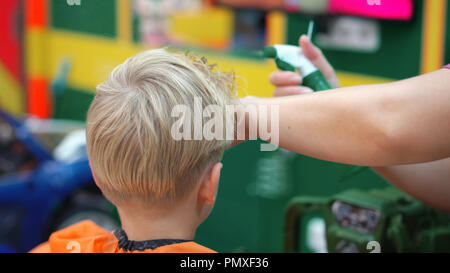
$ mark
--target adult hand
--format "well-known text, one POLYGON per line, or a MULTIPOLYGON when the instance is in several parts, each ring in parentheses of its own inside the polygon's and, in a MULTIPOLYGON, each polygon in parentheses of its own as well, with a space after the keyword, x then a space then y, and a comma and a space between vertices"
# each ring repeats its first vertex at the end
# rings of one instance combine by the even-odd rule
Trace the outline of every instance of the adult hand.
MULTIPOLYGON (((305 86, 299 86, 302 82, 302 78, 299 74, 291 72, 281 71, 275 71, 270 76, 270 82, 277 87, 274 89, 274 96, 282 96, 295 95, 313 92, 311 89, 305 86)), ((299 40, 299 44, 302 49, 303 53, 324 75, 328 80, 335 88, 340 87, 340 85, 334 70, 322 53, 320 49, 314 45, 306 35, 302 35, 299 40)))

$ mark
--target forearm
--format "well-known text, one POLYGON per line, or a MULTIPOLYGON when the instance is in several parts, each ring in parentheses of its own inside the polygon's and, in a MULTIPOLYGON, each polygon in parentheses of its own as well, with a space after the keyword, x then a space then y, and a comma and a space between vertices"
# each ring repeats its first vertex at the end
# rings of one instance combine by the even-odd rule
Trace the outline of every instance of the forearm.
POLYGON ((291 151, 326 160, 358 165, 381 166, 423 162, 441 159, 450 156, 450 109, 449 105, 450 97, 450 71, 441 70, 426 75, 402 81, 386 84, 349 87, 303 95, 256 100, 254 103, 261 105, 279 105, 279 145, 291 151))
POLYGON ((382 167, 378 167, 372 168, 377 172, 397 187, 424 202, 434 207, 450 212, 450 158, 440 160, 426 163, 405 165, 382 167))

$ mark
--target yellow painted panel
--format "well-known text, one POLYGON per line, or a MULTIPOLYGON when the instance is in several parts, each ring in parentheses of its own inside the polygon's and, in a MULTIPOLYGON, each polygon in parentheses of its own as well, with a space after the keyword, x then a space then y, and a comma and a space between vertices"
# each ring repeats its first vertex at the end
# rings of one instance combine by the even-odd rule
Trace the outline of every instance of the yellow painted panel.
POLYGON ((3 65, 0 61, 0 107, 10 113, 16 115, 22 114, 24 110, 24 96, 19 84, 3 65))
POLYGON ((422 73, 427 73, 439 69, 443 64, 443 53, 445 29, 446 0, 424 1, 424 16, 422 46, 422 73))
POLYGON ((28 75, 39 76, 47 74, 46 70, 47 66, 46 64, 47 56, 46 57, 48 40, 47 31, 43 29, 35 28, 29 28, 25 33, 25 68, 28 75))
MULTIPOLYGON (((114 67, 121 63, 127 58, 147 48, 144 47, 120 43, 112 40, 66 32, 53 31, 48 34, 48 40, 49 47, 47 61, 49 66, 47 76, 50 81, 57 75, 57 71, 61 61, 67 59, 71 61, 72 65, 69 73, 68 84, 82 89, 94 91, 97 84, 106 79, 114 67)), ((223 69, 233 69, 235 73, 245 78, 247 82, 246 87, 244 84, 242 91, 254 95, 260 95, 269 96, 272 92, 272 88, 268 80, 268 75, 276 68, 271 61, 255 61, 244 59, 223 56, 223 54, 214 54, 197 51, 198 54, 203 55, 209 58, 211 62, 219 63, 223 69)))
POLYGON ((286 39, 286 17, 285 13, 279 11, 275 11, 268 14, 267 20, 268 24, 267 29, 268 34, 267 41, 267 45, 281 44, 285 43, 286 39))
POLYGON ((183 12, 177 13, 171 17, 170 24, 170 34, 184 42, 193 45, 224 44, 231 40, 234 26, 233 18, 233 13, 229 10, 225 8, 207 8, 196 12, 183 12))
POLYGON ((127 0, 117 0, 118 7, 117 10, 118 17, 117 24, 117 28, 118 38, 123 42, 131 42, 132 38, 132 33, 131 35, 132 27, 132 20, 131 16, 132 14, 131 5, 131 1, 127 0))
POLYGON ((346 86, 362 85, 373 84, 379 84, 384 83, 391 82, 394 80, 385 78, 377 77, 366 75, 352 73, 337 71, 337 75, 340 82, 341 86, 345 87, 346 86))
POLYGON ((51 81, 57 74, 60 63, 64 60, 69 60, 71 64, 71 68, 68 78, 68 84, 82 89, 94 91, 97 84, 106 79, 114 67, 123 62, 127 58, 135 54, 143 49, 128 43, 122 43, 115 40, 93 36, 57 31, 51 31, 48 36, 49 41, 48 60, 48 70, 47 77, 51 81))
POLYGON ((197 52, 205 56, 213 63, 218 63, 223 70, 232 70, 243 80, 238 80, 239 92, 240 97, 248 95, 265 97, 269 97, 273 95, 273 87, 269 81, 269 74, 276 70, 276 67, 272 61, 262 61, 243 59, 221 55, 209 54, 204 54, 197 52))

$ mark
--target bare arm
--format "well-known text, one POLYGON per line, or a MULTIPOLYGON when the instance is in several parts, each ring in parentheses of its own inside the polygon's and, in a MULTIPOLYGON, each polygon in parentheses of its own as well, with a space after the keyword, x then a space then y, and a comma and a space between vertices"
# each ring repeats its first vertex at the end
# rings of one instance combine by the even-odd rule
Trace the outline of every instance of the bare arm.
POLYGON ((375 167, 374 170, 399 188, 413 196, 434 207, 450 212, 450 157, 448 158, 431 162, 416 164, 382 167, 375 167))
MULTIPOLYGON (((354 87, 346 103, 352 102, 358 104, 340 108, 339 104, 345 100, 341 94, 334 98, 327 95, 326 98, 332 107, 326 113, 330 114, 338 108, 344 113, 337 113, 335 127, 330 120, 334 117, 322 118, 317 121, 320 132, 302 132, 303 137, 318 137, 319 139, 310 142, 288 132, 288 140, 284 136, 281 145, 290 145, 299 152, 308 150, 311 156, 318 155, 325 159, 340 159, 357 164, 374 163, 365 165, 384 165, 387 167, 374 167, 373 169, 399 188, 430 205, 450 212, 450 184, 449 131, 450 115, 449 84, 450 70, 441 70, 431 74, 408 80, 386 85, 354 87), (364 91, 386 90, 379 94, 390 92, 386 98, 377 97, 376 93, 368 94, 373 103, 353 94, 357 88, 361 92, 361 96, 365 96, 364 91), (419 162, 429 160, 436 160, 429 162, 403 165, 386 166, 394 162, 419 162), (333 151, 333 143, 339 143, 340 150, 333 151), (380 133, 370 138, 367 130, 380 133), (353 122, 347 133, 342 131, 350 125, 349 121, 353 122), (331 123, 331 127, 327 129, 323 121, 331 123), (348 154, 344 149, 347 145, 352 154, 348 154), (357 116, 346 118, 346 112, 357 116), (313 151, 318 143, 320 148, 318 152, 313 151), (366 146, 364 142, 364 135, 368 137, 366 146), (364 124, 365 119, 372 122, 364 124), (293 141, 300 142, 297 146, 293 141), (382 124, 384 118, 387 124, 382 124), (397 108, 394 104, 401 104, 397 108), (313 146, 304 148, 308 144, 313 146), (380 111, 374 113, 367 111, 380 111), (322 136, 325 132, 328 136, 322 136)), ((289 72, 278 72, 271 74, 271 82, 276 86, 274 96, 284 96, 310 93, 313 91, 295 85, 301 83, 301 78, 289 72)), ((333 69, 319 49, 306 38, 301 37, 300 43, 305 54, 324 74, 335 87, 339 85, 333 69)), ((290 117, 289 124, 295 123, 295 118, 290 117)), ((311 120, 308 129, 315 130, 311 120)), ((309 115, 298 110, 296 115, 309 115)), ((316 117, 322 117, 319 112, 316 117)))
POLYGON ((394 83, 348 87, 308 94, 274 98, 250 100, 250 103, 260 105, 279 105, 279 145, 292 151, 325 160, 358 165, 375 166, 383 166, 416 163, 439 160, 450 156, 450 70, 442 69, 431 73, 394 83))

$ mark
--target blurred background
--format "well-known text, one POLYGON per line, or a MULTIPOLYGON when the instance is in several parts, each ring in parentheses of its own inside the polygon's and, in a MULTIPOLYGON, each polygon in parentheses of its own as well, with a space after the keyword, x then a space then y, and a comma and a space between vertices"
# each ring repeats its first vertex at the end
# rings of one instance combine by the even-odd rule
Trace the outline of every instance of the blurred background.
MULTIPOLYGON (((388 82, 432 71, 450 62, 450 5, 444 0, 5 0, 0 4, 0 252, 25 252, 47 239, 50 233, 83 219, 91 219, 110 230, 120 226, 116 210, 94 186, 85 151, 84 124, 88 107, 95 94, 96 85, 107 78, 112 69, 129 57, 145 49, 167 46, 200 54, 243 77, 245 81, 240 88, 239 95, 271 96, 273 89, 268 80, 270 72, 277 70, 273 61, 263 59, 259 52, 265 45, 282 44, 297 45, 299 36, 307 32, 309 20, 314 20, 315 27, 312 38, 338 72, 342 86, 388 82)), ((435 210, 396 190, 368 168, 326 162, 280 150, 273 152, 260 152, 258 140, 238 145, 227 151, 223 159, 224 167, 215 210, 197 232, 196 241, 220 252, 369 252, 374 251, 403 252, 435 252, 450 251, 450 223, 448 214, 435 210)))

